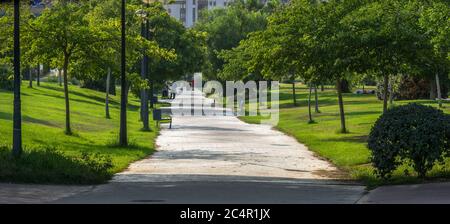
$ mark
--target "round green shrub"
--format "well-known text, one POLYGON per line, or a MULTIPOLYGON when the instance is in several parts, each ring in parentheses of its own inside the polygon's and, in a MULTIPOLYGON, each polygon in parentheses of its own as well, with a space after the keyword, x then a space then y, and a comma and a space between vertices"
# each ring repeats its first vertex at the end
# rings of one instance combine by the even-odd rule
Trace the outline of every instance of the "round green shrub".
POLYGON ((383 178, 390 177, 392 173, 397 167, 405 162, 411 164, 414 169, 422 179, 426 174, 432 168, 436 162, 442 162, 444 157, 448 154, 450 135, 450 117, 439 110, 432 107, 413 103, 411 104, 395 107, 384 113, 375 123, 369 135, 368 142, 368 146, 372 153, 371 160, 376 170, 375 171, 378 176, 383 178))

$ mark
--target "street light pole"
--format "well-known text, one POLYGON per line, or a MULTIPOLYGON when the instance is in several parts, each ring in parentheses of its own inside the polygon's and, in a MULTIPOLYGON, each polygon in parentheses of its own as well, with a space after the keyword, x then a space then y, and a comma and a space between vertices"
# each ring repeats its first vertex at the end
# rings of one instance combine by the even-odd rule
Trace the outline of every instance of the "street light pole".
POLYGON ((21 117, 21 109, 20 88, 21 84, 20 69, 20 0, 14 0, 14 103, 13 126, 13 148, 12 152, 14 156, 19 156, 22 152, 22 137, 21 122, 22 124, 21 117))
POLYGON ((125 47, 126 41, 125 30, 126 4, 126 0, 122 0, 121 5, 121 99, 120 122, 120 129, 119 144, 122 146, 128 146, 127 129, 127 101, 126 68, 126 54, 125 47))

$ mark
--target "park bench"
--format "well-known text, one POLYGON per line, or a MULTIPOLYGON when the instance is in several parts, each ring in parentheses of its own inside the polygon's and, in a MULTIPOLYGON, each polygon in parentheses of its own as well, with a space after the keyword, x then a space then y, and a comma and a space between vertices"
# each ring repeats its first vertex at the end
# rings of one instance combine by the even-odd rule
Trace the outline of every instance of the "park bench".
POLYGON ((171 129, 172 123, 172 117, 169 115, 167 115, 163 117, 163 114, 161 109, 154 109, 153 112, 153 120, 156 121, 158 126, 159 126, 161 121, 168 121, 170 122, 169 129, 171 129))

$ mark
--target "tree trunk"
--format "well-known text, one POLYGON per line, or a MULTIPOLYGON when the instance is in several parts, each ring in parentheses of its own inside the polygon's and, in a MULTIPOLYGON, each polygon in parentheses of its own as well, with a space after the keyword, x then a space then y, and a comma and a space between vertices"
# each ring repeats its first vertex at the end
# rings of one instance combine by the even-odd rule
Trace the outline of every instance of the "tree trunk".
POLYGON ((383 94, 383 113, 387 111, 388 94, 388 88, 389 82, 388 75, 384 75, 384 79, 383 94))
POLYGON ((150 82, 150 94, 149 92, 150 98, 150 108, 153 109, 154 107, 154 93, 153 95, 154 91, 154 83, 152 79, 150 82))
POLYGON ((68 81, 68 76, 67 71, 68 73, 68 67, 69 59, 68 55, 65 55, 64 58, 63 72, 64 80, 64 90, 66 115, 66 128, 65 132, 67 135, 71 135, 72 133, 70 125, 70 109, 69 100, 68 81))
POLYGON ((13 105, 14 103, 13 118, 13 145, 12 154, 16 157, 20 156, 22 152, 22 128, 21 109, 20 88, 21 84, 20 69, 20 11, 19 13, 20 7, 20 0, 14 0, 14 62, 14 100, 13 105))
POLYGON ((37 68, 37 77, 36 78, 37 86, 40 86, 40 71, 41 73, 40 68, 40 63, 37 68))
POLYGON ((315 102, 315 111, 316 113, 320 113, 319 107, 318 96, 317 85, 314 86, 315 102))
POLYGON ((325 91, 324 90, 324 86, 325 85, 321 84, 321 92, 325 91))
POLYGON ((442 99, 441 90, 441 89, 439 77, 438 73, 437 72, 435 76, 436 82, 437 95, 439 107, 442 107, 442 102, 441 97, 442 99))
POLYGON ((106 89, 105 93, 106 91, 105 108, 105 114, 107 115, 105 115, 107 119, 110 119, 109 106, 109 99, 110 83, 111 71, 110 67, 108 67, 108 71, 106 81, 106 89))
POLYGON ((127 103, 126 70, 126 35, 125 31, 126 25, 125 21, 126 13, 126 1, 122 0, 121 5, 121 99, 120 122, 120 128, 119 141, 119 145, 124 146, 128 146, 127 129, 127 103))
POLYGON ((311 100, 312 90, 312 86, 310 83, 309 90, 308 104, 308 108, 309 122, 307 123, 313 123, 312 115, 311 110, 311 100))
MULTIPOLYGON (((154 99, 153 95, 154 91, 154 81, 151 76, 152 75, 148 74, 148 57, 147 54, 145 58, 146 60, 145 64, 146 66, 146 77, 147 75, 150 82, 150 89, 151 90, 147 91, 147 102, 150 101, 150 108, 153 109, 154 107, 154 99)), ((150 35, 149 30, 150 23, 147 21, 146 20, 145 32, 146 30, 145 35, 146 39, 150 39, 150 35)), ((149 6, 147 3, 147 7, 149 6)))
POLYGON ((338 97, 338 101, 340 113, 341 127, 341 133, 346 133, 347 131, 345 121, 344 105, 343 101, 342 92, 341 80, 337 80, 336 85, 337 93, 338 97))
POLYGON ((292 90, 293 102, 294 106, 297 106, 296 96, 295 81, 292 83, 292 90))
POLYGON ((59 86, 62 86, 62 80, 61 69, 58 69, 58 76, 59 86))

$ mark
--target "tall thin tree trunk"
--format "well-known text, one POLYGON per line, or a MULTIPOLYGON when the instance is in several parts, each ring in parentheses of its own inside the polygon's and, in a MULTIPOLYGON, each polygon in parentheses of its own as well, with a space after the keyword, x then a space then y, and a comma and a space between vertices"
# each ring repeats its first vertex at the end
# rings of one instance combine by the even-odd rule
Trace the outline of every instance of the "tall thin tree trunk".
POLYGON ((32 70, 31 68, 27 68, 27 70, 29 81, 29 88, 32 88, 33 86, 33 81, 32 70))
POLYGON ((308 105, 308 111, 309 119, 308 123, 313 123, 312 115, 311 110, 311 100, 312 90, 312 86, 310 83, 309 90, 308 105))
POLYGON ((119 144, 122 146, 128 146, 127 127, 127 100, 126 69, 126 36, 125 31, 126 25, 125 21, 126 11, 126 1, 122 0, 121 5, 121 100, 120 121, 120 125, 119 144))
POLYGON ((20 69, 20 11, 20 0, 14 0, 14 93, 13 130, 13 145, 12 154, 17 157, 21 155, 22 151, 22 130, 21 109, 20 88, 21 84, 20 69))
POLYGON ((345 133, 347 132, 345 120, 344 105, 343 101, 342 92, 341 80, 338 79, 336 83, 336 86, 338 98, 339 109, 340 113, 341 127, 341 133, 345 133))
POLYGON ((150 89, 149 93, 150 99, 150 108, 153 109, 154 107, 155 100, 153 99, 155 98, 153 92, 154 94, 154 81, 152 80, 150 80, 150 89))
POLYGON ((296 96, 296 92, 295 81, 293 81, 292 86, 292 93, 294 106, 297 106, 296 96))
MULTIPOLYGON (((147 72, 146 75, 147 75, 150 82, 150 89, 147 93, 147 101, 150 101, 150 109, 153 109, 154 107, 154 103, 155 103, 153 94, 154 92, 154 80, 150 74, 148 74, 148 55, 146 58, 147 62, 146 63, 146 68, 147 72)), ((146 32, 145 35, 146 39, 150 39, 150 34, 149 30, 150 28, 150 24, 147 20, 146 25, 146 29, 145 27, 146 32)), ((149 7, 148 3, 146 6, 149 7)))
POLYGON ((325 85, 321 84, 321 92, 325 91, 324 90, 324 86, 325 85))
POLYGON ((387 106, 388 100, 388 88, 389 82, 388 75, 384 75, 384 79, 383 92, 383 112, 386 112, 388 107, 387 108, 388 104, 387 106))
POLYGON ((316 113, 320 113, 319 107, 318 96, 317 85, 314 86, 315 102, 315 111, 316 113))
POLYGON ((38 64, 37 71, 37 77, 36 78, 37 86, 40 86, 40 71, 41 73, 40 68, 40 64, 38 64))
POLYGON ((110 85, 111 69, 109 66, 108 69, 106 81, 106 91, 105 108, 105 115, 107 119, 110 119, 109 106, 109 97, 110 85))
POLYGON ((59 86, 62 86, 62 78, 61 69, 58 69, 58 78, 59 86))
POLYGON ((63 83, 64 81, 64 90, 66 115, 66 128, 65 132, 67 135, 71 135, 72 133, 70 123, 70 109, 69 100, 68 81, 68 73, 67 75, 68 68, 69 58, 66 54, 64 57, 63 74, 64 78, 63 83))
POLYGON ((437 72, 435 76, 436 82, 437 95, 439 107, 442 107, 442 98, 441 89, 439 77, 438 73, 437 72))

